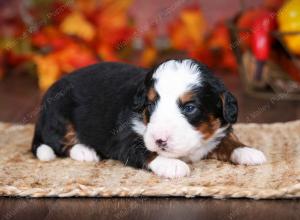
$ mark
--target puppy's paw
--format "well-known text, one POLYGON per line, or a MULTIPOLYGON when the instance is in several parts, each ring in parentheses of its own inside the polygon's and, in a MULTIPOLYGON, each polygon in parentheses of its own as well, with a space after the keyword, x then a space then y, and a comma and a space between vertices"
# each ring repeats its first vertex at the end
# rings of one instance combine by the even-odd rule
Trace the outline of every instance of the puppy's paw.
POLYGON ((234 150, 231 155, 231 161, 236 164, 251 165, 256 165, 265 163, 267 161, 265 156, 264 153, 256 149, 248 147, 239 147, 234 150))
POLYGON ((50 161, 55 159, 56 157, 55 153, 51 147, 47 145, 43 144, 41 145, 37 148, 36 155, 39 160, 44 161, 50 161))
POLYGON ((98 162, 99 160, 99 158, 97 154, 94 149, 88 147, 82 144, 75 144, 70 151, 70 157, 75 160, 79 161, 94 162, 98 162))
POLYGON ((168 178, 177 178, 186 176, 190 175, 190 169, 188 165, 184 162, 178 159, 166 158, 167 157, 157 156, 154 160, 149 163, 149 167, 153 172, 159 176, 165 177, 168 178))

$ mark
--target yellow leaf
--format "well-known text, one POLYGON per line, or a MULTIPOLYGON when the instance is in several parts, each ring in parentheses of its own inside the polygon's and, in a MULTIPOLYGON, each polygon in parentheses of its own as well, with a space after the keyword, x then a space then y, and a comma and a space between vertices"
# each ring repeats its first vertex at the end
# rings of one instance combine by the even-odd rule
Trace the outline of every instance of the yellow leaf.
POLYGON ((196 45, 199 45, 202 41, 203 28, 205 25, 204 20, 200 11, 184 11, 181 16, 183 23, 183 24, 185 27, 186 33, 193 41, 196 45))
POLYGON ((60 26, 61 31, 65 33, 70 35, 74 35, 79 37, 85 40, 89 40, 88 41, 93 39, 95 35, 95 30, 93 25, 87 20, 85 18, 81 13, 77 12, 74 12, 65 18, 60 26))
POLYGON ((60 73, 59 67, 57 63, 53 57, 49 56, 44 57, 42 56, 37 56, 33 58, 37 66, 38 81, 39 87, 40 89, 44 91, 50 87, 55 81, 59 79, 60 73))
MULTIPOLYGON (((279 24, 279 28, 281 32, 300 32, 300 0, 291 0, 286 2, 277 14, 277 19, 279 24)), ((289 49, 292 53, 299 54, 300 56, 300 36, 299 34, 297 35, 285 35, 284 38, 286 44, 289 49)))

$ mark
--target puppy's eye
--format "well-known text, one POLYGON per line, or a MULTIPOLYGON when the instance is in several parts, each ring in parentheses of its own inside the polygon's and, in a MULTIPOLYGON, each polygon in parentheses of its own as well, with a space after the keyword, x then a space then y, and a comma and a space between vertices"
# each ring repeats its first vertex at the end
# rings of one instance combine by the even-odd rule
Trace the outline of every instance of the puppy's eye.
POLYGON ((154 111, 155 107, 155 102, 152 102, 147 104, 147 108, 150 114, 151 113, 154 111))
POLYGON ((184 105, 182 109, 183 113, 186 114, 191 114, 195 113, 197 109, 196 105, 192 103, 187 103, 189 104, 184 105))

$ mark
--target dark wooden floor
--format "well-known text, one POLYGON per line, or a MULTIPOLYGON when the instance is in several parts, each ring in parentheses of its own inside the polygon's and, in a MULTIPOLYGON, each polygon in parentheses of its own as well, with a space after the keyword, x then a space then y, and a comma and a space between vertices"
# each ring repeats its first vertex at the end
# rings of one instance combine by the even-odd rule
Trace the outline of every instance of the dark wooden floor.
POLYGON ((45 219, 63 220, 70 219, 93 219, 98 220, 127 219, 131 220, 154 219, 183 219, 187 220, 192 219, 202 219, 206 220, 211 219, 223 220, 244 219, 284 220, 293 219, 300 219, 300 212, 299 201, 295 200, 291 200, 277 201, 273 200, 267 201, 260 200, 260 201, 242 199, 227 200, 201 199, 165 198, 116 198, 104 199, 100 198, 94 199, 75 198, 65 199, 10 199, 4 198, 0 200, 0 211, 1 219, 5 220, 22 219, 22 220, 45 219))
MULTIPOLYGON (((240 199, 218 200, 206 198, 185 199, 181 198, 79 198, 58 199, 56 198, 48 199, 10 198, 0 198, 0 219, 6 220, 21 219, 76 219, 156 219, 227 219, 231 220, 236 219, 300 219, 300 200, 262 200, 258 201, 245 199, 240 199)), ((0 121, 14 122, 23 124, 35 121, 41 94, 39 93, 34 80, 26 77, 12 76, 0 82, 0 121)), ((240 113, 239 122, 248 122, 267 123, 281 121, 281 122, 293 120, 300 118, 300 102, 291 102, 279 100, 260 100, 246 96, 243 92, 238 79, 234 77, 224 77, 225 83, 233 92, 238 97, 240 108, 240 113)))

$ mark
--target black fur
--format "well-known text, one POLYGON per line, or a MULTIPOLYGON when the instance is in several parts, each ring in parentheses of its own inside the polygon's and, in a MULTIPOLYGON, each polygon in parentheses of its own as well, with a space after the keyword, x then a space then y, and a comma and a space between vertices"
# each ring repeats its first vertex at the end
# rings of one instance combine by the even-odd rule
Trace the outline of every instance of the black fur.
POLYGON ((125 64, 115 63, 100 63, 77 71, 63 78, 57 82, 48 90, 43 99, 40 115, 37 123, 32 146, 33 153, 36 154, 36 150, 39 145, 44 144, 51 146, 58 156, 67 156, 62 144, 66 129, 66 125, 69 123, 73 124, 80 142, 95 149, 98 154, 103 158, 110 158, 123 161, 123 162, 136 167, 143 167, 149 153, 143 145, 143 141, 141 137, 136 134, 130 129, 130 120, 134 112, 132 109, 135 103, 133 98, 137 92, 137 87, 143 87, 144 81, 146 74, 146 70, 125 64), (54 100, 54 97, 69 88, 67 92, 58 99, 54 100), (51 103, 47 100, 53 100, 51 103))
MULTIPOLYGON (((38 145, 45 144, 53 148, 55 154, 62 157, 67 156, 68 152, 63 143, 67 125, 71 124, 75 129, 79 142, 94 149, 101 158, 109 158, 119 160, 128 165, 139 168, 145 168, 148 160, 153 153, 147 150, 144 144, 143 138, 132 130, 131 120, 134 116, 142 119, 145 108, 151 107, 147 100, 147 90, 155 83, 152 79, 152 75, 155 69, 151 71, 126 64, 118 63, 105 62, 81 69, 64 77, 53 85, 46 93, 42 101, 41 110, 39 118, 36 125, 32 146, 32 151, 36 156, 36 152, 38 145)), ((210 112, 222 119, 223 124, 235 122, 237 117, 237 104, 235 98, 227 91, 222 83, 214 77, 206 67, 199 62, 193 61, 198 65, 201 72, 201 77, 204 83, 203 87, 197 88, 198 92, 197 102, 203 109, 202 114, 210 112), (221 95, 225 96, 222 103, 221 95)), ((191 123, 199 122, 199 118, 205 121, 205 117, 199 113, 195 118, 189 118, 191 123)))

